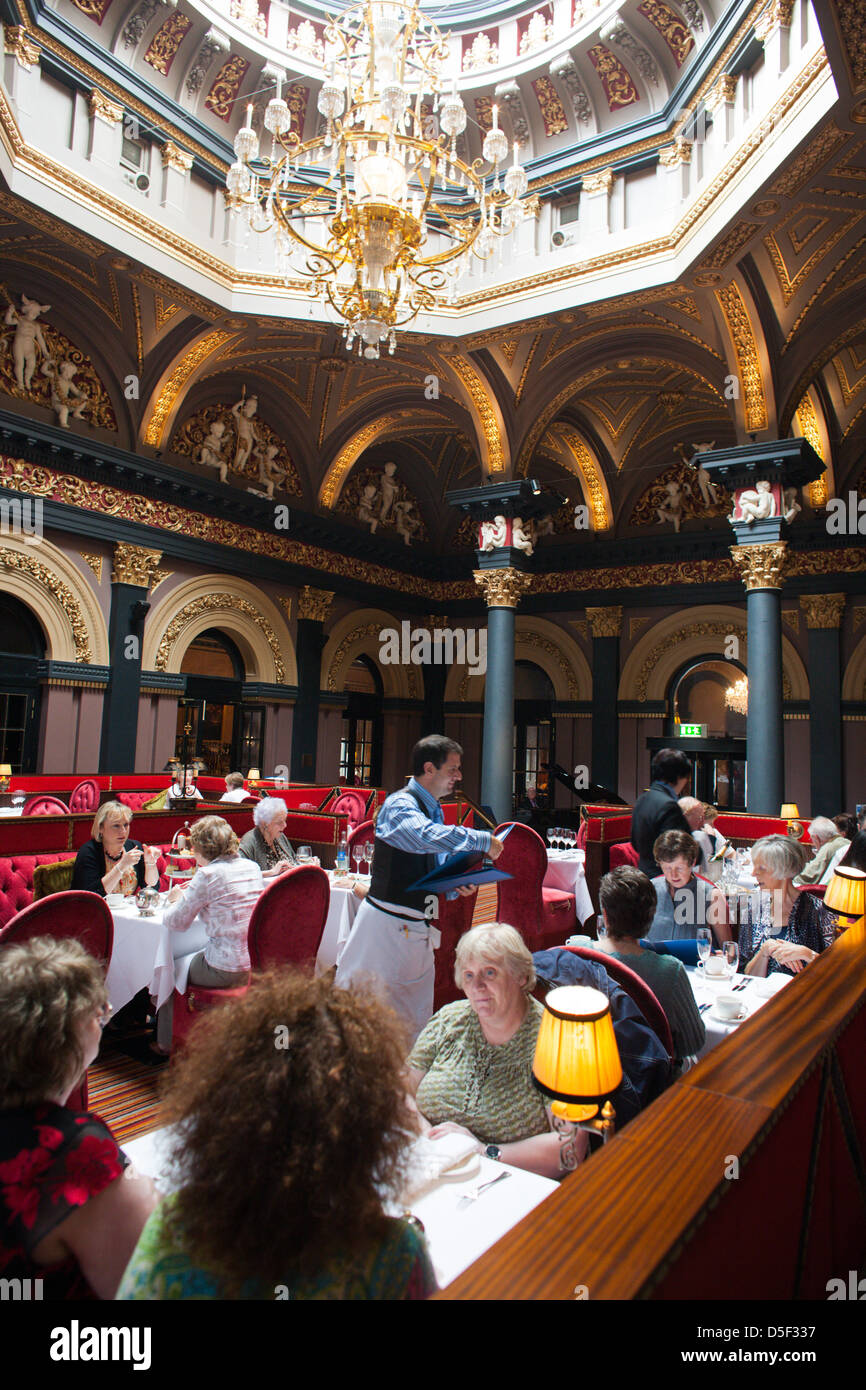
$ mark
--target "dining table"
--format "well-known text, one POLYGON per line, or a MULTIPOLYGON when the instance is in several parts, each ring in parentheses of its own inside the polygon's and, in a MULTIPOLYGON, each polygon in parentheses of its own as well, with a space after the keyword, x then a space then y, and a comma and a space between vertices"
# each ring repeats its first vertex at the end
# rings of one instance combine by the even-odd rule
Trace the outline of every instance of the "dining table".
POLYGON ((114 941, 106 982, 110 1002, 115 1012, 131 1001, 141 989, 147 988, 159 1008, 170 999, 175 989, 185 993, 190 962, 193 956, 207 945, 206 925, 197 918, 184 932, 171 931, 163 922, 167 894, 160 894, 159 902, 150 915, 143 915, 137 908, 134 896, 125 897, 122 904, 108 904, 114 922, 114 941))
MULTIPOLYGON (((421 1190, 401 1200, 385 1204, 389 1215, 414 1217, 421 1224, 438 1285, 445 1287, 560 1186, 557 1182, 479 1155, 464 1166, 432 1178, 421 1190)), ((151 1177, 159 1193, 166 1195, 174 1189, 169 1172, 176 1133, 168 1126, 124 1142, 122 1148, 140 1174, 151 1177)), ((413 1147, 423 1164, 431 1141, 419 1139, 413 1147)))
POLYGON ((686 972, 705 1027, 705 1044, 697 1055, 702 1058, 790 983, 793 977, 778 971, 763 977, 746 975, 740 972, 718 976, 707 975, 703 967, 686 967, 686 972), (730 1020, 721 1017, 716 1006, 718 995, 734 993, 742 1005, 742 1017, 730 1020))
POLYGON ((356 915, 364 897, 355 891, 356 886, 369 886, 369 876, 337 874, 334 870, 329 870, 330 895, 328 912, 316 960, 316 974, 322 974, 336 965, 349 936, 356 915))
POLYGON ((579 922, 584 923, 594 915, 595 911, 588 888, 585 875, 585 851, 581 849, 563 850, 547 849, 547 867, 543 881, 543 887, 555 889, 572 894, 575 898, 576 915, 579 922))

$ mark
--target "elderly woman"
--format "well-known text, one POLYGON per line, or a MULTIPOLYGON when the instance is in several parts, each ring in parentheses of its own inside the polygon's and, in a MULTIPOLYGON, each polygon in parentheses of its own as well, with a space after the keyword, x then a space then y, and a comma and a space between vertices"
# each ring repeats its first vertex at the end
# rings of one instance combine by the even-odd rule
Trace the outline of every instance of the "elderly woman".
POLYGON ((112 1299, 128 1259, 156 1200, 148 1178, 120 1182, 128 1162, 106 1126, 95 1116, 66 1109, 64 1105, 98 1052, 102 1027, 109 1011, 102 969, 77 941, 40 938, 0 950, 0 1136, 0 1265, 4 1278, 42 1280, 41 1298, 48 1299, 112 1299))
MULTIPOLYGON (((685 1059, 699 1052, 705 1042, 705 1028, 683 965, 677 958, 645 949, 640 943, 654 918, 657 902, 654 884, 635 866, 623 866, 608 873, 601 880, 599 899, 607 929, 607 937, 597 943, 599 949, 619 960, 642 978, 656 996, 668 1020, 673 1040, 676 1072, 680 1071, 685 1059)), ((665 832, 678 835, 684 832, 665 832)))
POLYGON ((97 810, 91 827, 91 838, 77 853, 73 873, 72 888, 96 893, 102 896, 119 893, 125 896, 135 893, 145 886, 156 886, 159 878, 157 863, 158 850, 128 837, 133 812, 119 801, 108 801, 97 810))
POLYGON ((652 882, 657 898, 656 911, 647 937, 651 941, 694 939, 698 927, 710 926, 717 942, 731 939, 724 894, 713 884, 695 875, 694 868, 698 855, 698 848, 692 836, 683 831, 669 830, 660 835, 653 845, 653 854, 662 871, 652 882))
POLYGON ((756 842, 752 851, 753 873, 763 893, 772 895, 767 909, 761 911, 761 922, 740 926, 740 958, 746 961, 745 974, 761 976, 776 972, 797 974, 819 954, 834 943, 836 932, 836 918, 814 895, 795 886, 794 879, 803 869, 808 852, 801 842, 782 835, 771 835, 756 842))
MULTIPOLYGON (((468 1000, 445 1005, 424 1028, 410 1053, 408 1083, 431 1138, 448 1131, 467 1133, 476 1140, 479 1153, 549 1177, 562 1177, 559 1136, 550 1131, 543 1098, 531 1082, 531 1067, 543 1008, 530 994, 536 980, 533 960, 519 933, 509 925, 491 924, 471 928, 457 943, 454 978, 468 1000)), ((585 1151, 585 1134, 579 1134, 580 1157, 585 1151)))
POLYGON ((395 1015, 374 997, 290 971, 259 976, 254 989, 230 1008, 217 1010, 199 1024, 170 1079, 161 1117, 182 1135, 172 1168, 180 1190, 161 1205, 148 1222, 121 1285, 119 1299, 402 1300, 424 1298, 436 1288, 423 1239, 409 1224, 384 1216, 382 1202, 399 1200, 411 1128, 402 1081, 404 1039, 395 1015), (255 1154, 255 1177, 251 1181, 250 1156, 255 1154))
POLYGON ((238 803, 248 799, 249 794, 245 788, 243 774, 238 772, 226 774, 225 779, 226 792, 220 798, 220 802, 238 803))
POLYGON ((240 855, 257 863, 265 878, 277 876, 296 864, 296 859, 291 845, 284 833, 287 822, 288 808, 282 798, 266 797, 257 803, 253 811, 254 828, 245 834, 240 841, 240 855))

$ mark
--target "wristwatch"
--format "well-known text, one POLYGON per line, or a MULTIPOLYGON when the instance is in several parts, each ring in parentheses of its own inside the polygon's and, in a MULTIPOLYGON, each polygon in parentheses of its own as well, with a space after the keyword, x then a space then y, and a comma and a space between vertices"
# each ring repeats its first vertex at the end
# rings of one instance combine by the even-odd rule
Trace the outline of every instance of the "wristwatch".
POLYGON ((501 1151, 499 1146, 495 1144, 488 1144, 484 1151, 486 1157, 496 1161, 501 1161, 501 1151))

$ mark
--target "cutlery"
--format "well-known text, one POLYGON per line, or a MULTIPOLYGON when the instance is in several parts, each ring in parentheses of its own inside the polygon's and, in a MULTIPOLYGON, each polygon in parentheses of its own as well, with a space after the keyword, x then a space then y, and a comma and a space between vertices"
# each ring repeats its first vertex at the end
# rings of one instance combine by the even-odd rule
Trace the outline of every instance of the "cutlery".
POLYGON ((705 1002, 699 1006, 699 1012, 702 1013, 710 1008, 711 1006, 710 1002, 705 1002))
POLYGON ((464 1208, 475 1202, 484 1191, 490 1188, 497 1183, 511 1176, 509 1172, 503 1171, 494 1178, 486 1182, 481 1184, 462 1195, 458 1201, 458 1209, 464 1208))
POLYGON ((740 983, 734 986, 731 992, 736 992, 741 991, 745 989, 749 983, 749 980, 745 980, 740 983))

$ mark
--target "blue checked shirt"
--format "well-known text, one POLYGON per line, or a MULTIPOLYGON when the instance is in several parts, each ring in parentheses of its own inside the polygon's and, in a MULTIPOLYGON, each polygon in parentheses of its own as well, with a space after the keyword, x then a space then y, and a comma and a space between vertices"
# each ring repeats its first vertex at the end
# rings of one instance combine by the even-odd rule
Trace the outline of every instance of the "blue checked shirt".
MULTIPOLYGON (((383 804, 376 821, 375 836, 400 850, 412 853, 435 854, 437 865, 441 865, 449 855, 475 849, 486 852, 489 848, 492 837, 490 832, 480 831, 457 825, 445 825, 443 811, 438 801, 413 777, 406 788, 391 794, 383 804), (410 791, 418 797, 426 810, 422 811, 410 791)), ((457 896, 453 891, 445 895, 450 898, 457 896)))

